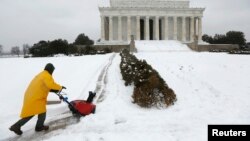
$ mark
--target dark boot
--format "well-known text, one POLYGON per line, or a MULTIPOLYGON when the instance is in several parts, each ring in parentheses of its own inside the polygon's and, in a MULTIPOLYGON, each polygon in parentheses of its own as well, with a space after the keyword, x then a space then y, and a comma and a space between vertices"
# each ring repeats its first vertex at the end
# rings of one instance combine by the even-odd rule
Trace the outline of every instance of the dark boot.
POLYGON ((20 135, 24 132, 21 131, 21 127, 30 120, 33 116, 28 117, 24 118, 23 118, 18 121, 13 125, 9 128, 9 130, 14 132, 18 135, 20 135))
POLYGON ((43 131, 47 131, 49 128, 49 126, 44 126, 40 127, 37 127, 36 126, 35 131, 39 132, 45 130, 43 131))
POLYGON ((49 129, 49 126, 44 126, 44 122, 46 117, 46 112, 44 113, 42 113, 38 115, 38 118, 37 123, 35 128, 35 132, 36 130, 37 132, 45 130, 45 131, 49 129))
POLYGON ((11 131, 12 131, 18 135, 22 135, 23 132, 21 131, 20 127, 12 126, 8 129, 11 131))

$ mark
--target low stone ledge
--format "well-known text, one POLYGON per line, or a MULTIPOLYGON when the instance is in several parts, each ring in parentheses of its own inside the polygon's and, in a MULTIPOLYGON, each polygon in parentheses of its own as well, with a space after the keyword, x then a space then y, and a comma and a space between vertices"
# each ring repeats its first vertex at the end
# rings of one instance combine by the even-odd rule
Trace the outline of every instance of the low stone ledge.
POLYGON ((125 49, 129 50, 130 46, 129 44, 127 45, 93 45, 93 47, 97 50, 102 50, 106 48, 108 48, 113 52, 118 52, 118 53, 122 51, 124 49, 125 49))
POLYGON ((197 45, 193 43, 187 43, 188 47, 193 50, 195 51, 202 52, 207 52, 215 50, 222 50, 226 52, 228 52, 234 50, 239 49, 239 45, 235 44, 199 44, 197 45))

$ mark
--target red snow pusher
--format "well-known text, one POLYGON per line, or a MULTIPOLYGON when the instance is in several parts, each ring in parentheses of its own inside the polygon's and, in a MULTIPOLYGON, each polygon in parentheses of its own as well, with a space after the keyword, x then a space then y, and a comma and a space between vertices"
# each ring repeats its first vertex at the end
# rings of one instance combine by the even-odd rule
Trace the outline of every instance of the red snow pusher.
POLYGON ((74 100, 70 102, 69 103, 68 98, 63 96, 63 93, 62 95, 60 90, 59 92, 55 94, 58 95, 60 99, 64 101, 66 103, 67 103, 70 110, 73 114, 73 115, 80 116, 84 116, 88 115, 92 113, 94 114, 95 113, 96 105, 92 103, 94 98, 96 95, 97 94, 91 91, 89 93, 88 99, 86 100, 74 100))

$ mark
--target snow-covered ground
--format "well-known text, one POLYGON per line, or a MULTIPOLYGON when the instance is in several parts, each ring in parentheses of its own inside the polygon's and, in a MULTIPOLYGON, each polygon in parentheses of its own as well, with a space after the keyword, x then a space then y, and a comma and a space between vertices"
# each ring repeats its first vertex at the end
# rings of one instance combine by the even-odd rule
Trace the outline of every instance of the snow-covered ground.
POLYGON ((174 52, 179 51, 177 52, 184 51, 190 51, 190 49, 185 45, 177 41, 173 40, 168 41, 160 40, 156 40, 152 41, 137 41, 136 40, 135 45, 138 51, 139 52, 143 53, 144 52, 151 52, 149 53, 158 52, 174 52))
MULTIPOLYGON (((153 45, 145 42, 136 43, 139 52, 135 54, 139 59, 144 59, 156 69, 167 83, 175 92, 177 96, 177 100, 176 104, 166 109, 145 109, 133 104, 131 96, 133 91, 133 86, 125 87, 121 77, 119 68, 120 58, 119 54, 113 54, 94 56, 70 57, 42 58, 0 58, 0 90, 1 88, 0 103, 0 140, 4 140, 8 138, 16 137, 16 135, 9 131, 8 127, 19 119, 19 113, 21 109, 23 94, 28 84, 35 74, 42 70, 46 63, 50 62, 54 64, 56 69, 53 75, 57 82, 67 87, 66 91, 70 100, 87 98, 88 90, 98 90, 98 100, 96 100, 97 109, 96 114, 90 115, 81 119, 79 123, 68 126, 66 128, 52 131, 44 135, 33 132, 36 118, 34 118, 22 128, 24 132, 22 136, 14 139, 25 140, 28 134, 34 134, 36 140, 42 140, 55 141, 59 140, 94 141, 150 141, 154 140, 161 141, 207 141, 207 124, 250 124, 250 82, 249 84, 250 77, 250 56, 230 55, 222 53, 198 53, 190 51, 187 47, 175 42, 157 43, 153 44, 158 47, 151 52, 147 49, 153 45), (175 51, 171 48, 177 47, 175 51), (102 88, 97 89, 97 85, 102 88)), ((48 113, 46 123, 51 121, 56 118, 60 119, 62 113, 68 110, 65 102, 58 105, 51 105, 47 106, 48 113)), ((48 99, 55 99, 52 93, 48 99)))

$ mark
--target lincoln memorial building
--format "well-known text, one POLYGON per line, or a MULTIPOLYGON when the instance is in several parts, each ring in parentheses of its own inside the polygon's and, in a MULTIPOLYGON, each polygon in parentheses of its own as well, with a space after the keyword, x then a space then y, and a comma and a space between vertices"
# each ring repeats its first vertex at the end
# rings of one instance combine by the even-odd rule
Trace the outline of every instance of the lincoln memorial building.
POLYGON ((201 42, 202 32, 202 19, 205 8, 190 8, 190 0, 110 0, 110 7, 99 7, 101 22, 101 38, 100 43, 106 44, 113 43, 120 44, 130 42, 132 35, 135 40, 178 40, 184 42, 193 42, 196 37, 201 42))

